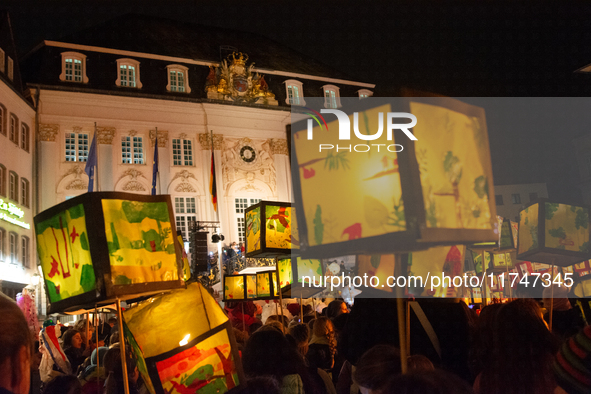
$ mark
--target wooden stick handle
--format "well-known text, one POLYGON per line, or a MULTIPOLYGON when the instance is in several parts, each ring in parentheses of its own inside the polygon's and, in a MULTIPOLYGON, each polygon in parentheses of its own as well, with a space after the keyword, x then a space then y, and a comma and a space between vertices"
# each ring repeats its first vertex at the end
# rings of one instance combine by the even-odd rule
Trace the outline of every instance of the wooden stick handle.
POLYGON ((124 385, 124 390, 125 394, 130 394, 129 389, 129 380, 128 376, 126 359, 125 344, 125 338, 123 330, 123 323, 121 306, 119 298, 117 298, 116 303, 117 307, 120 345, 121 359, 123 375, 124 385))

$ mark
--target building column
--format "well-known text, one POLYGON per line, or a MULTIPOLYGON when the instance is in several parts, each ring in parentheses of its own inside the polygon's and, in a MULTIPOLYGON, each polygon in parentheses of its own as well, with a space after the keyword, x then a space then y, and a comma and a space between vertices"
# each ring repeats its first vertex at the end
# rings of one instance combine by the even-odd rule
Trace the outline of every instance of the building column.
POLYGON ((40 200, 39 207, 39 213, 57 204, 55 189, 58 182, 58 164, 60 160, 56 160, 56 152, 60 152, 59 146, 56 141, 59 131, 59 124, 39 124, 39 130, 38 135, 39 141, 39 149, 38 153, 40 170, 38 175, 39 179, 38 183, 40 190, 39 196, 40 200))
POLYGON ((112 142, 116 131, 114 127, 96 127, 96 136, 98 143, 98 152, 97 175, 100 191, 114 191, 113 166, 114 165, 113 148, 112 142))
POLYGON ((278 201, 288 202, 292 202, 291 178, 291 174, 289 158, 289 154, 287 146, 287 140, 283 139, 270 139, 269 141, 274 160, 274 163, 276 171, 276 184, 278 201))

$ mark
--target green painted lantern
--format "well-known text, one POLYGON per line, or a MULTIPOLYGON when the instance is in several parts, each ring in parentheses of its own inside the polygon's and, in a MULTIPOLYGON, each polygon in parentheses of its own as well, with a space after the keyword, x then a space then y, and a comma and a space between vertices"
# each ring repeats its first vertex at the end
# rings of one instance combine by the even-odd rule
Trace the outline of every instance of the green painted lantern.
POLYGON ((182 252, 176 238, 175 222, 169 195, 147 196, 134 194, 110 192, 95 192, 84 194, 66 201, 38 214, 34 219, 38 252, 48 298, 51 304, 50 313, 61 312, 69 308, 113 302, 117 298, 122 299, 182 287, 182 252))
POLYGON ((246 250, 246 257, 256 257, 260 258, 267 257, 290 256, 293 249, 297 250, 298 240, 297 228, 295 224, 294 211, 290 203, 278 202, 262 201, 246 209, 245 214, 246 250))
POLYGON ((518 259, 562 266, 570 266, 591 259, 591 250, 589 242, 590 232, 589 207, 582 205, 574 205, 552 202, 546 199, 540 199, 531 203, 520 212, 518 254, 518 259))
POLYGON ((325 274, 322 261, 318 259, 305 259, 300 257, 292 258, 278 259, 278 267, 280 286, 282 292, 282 296, 286 298, 308 298, 322 291, 327 287, 324 281, 325 274))

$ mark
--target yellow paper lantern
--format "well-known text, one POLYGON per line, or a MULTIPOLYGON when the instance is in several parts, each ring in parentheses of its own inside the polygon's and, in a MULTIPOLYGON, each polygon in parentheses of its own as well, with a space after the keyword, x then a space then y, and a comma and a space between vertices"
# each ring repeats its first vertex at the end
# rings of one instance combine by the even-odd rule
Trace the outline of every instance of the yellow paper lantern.
POLYGON ((38 254, 43 273, 47 295, 51 305, 50 312, 55 313, 89 304, 110 303, 117 298, 135 297, 139 294, 146 294, 182 287, 182 255, 180 246, 176 239, 175 221, 169 196, 145 196, 134 194, 106 192, 95 192, 81 195, 57 205, 37 215, 35 221, 38 254))
POLYGON ((292 177, 302 257, 325 258, 349 254, 400 253, 426 249, 433 246, 498 240, 492 173, 486 125, 483 109, 444 97, 414 98, 370 99, 340 108, 352 129, 357 126, 356 135, 373 135, 362 139, 350 133, 349 139, 340 139, 343 127, 333 114, 323 115, 324 122, 315 123, 311 118, 292 124, 292 177), (401 132, 384 131, 392 113, 402 117, 409 113, 417 118, 411 132, 418 140, 412 141, 401 132))
POLYGON ((278 269, 280 281, 280 286, 283 297, 290 298, 300 297, 307 298, 324 290, 326 286, 324 282, 325 275, 322 261, 318 259, 306 259, 299 257, 278 259, 278 269))
POLYGON ((244 379, 232 328, 227 316, 205 288, 197 283, 191 283, 187 288, 156 296, 141 303, 123 312, 125 335, 138 362, 138 369, 150 394, 209 392, 223 393, 242 384, 244 379))
POLYGON ((540 199, 529 205, 520 212, 519 235, 518 253, 517 258, 521 260, 529 260, 547 264, 554 264, 560 266, 568 266, 591 259, 591 249, 589 243, 590 222, 589 217, 589 207, 581 205, 571 205, 552 202, 546 199, 540 199))
POLYGON ((246 250, 246 257, 266 257, 289 256, 294 248, 297 250, 298 240, 297 227, 295 224, 294 211, 290 203, 262 201, 245 210, 246 250))

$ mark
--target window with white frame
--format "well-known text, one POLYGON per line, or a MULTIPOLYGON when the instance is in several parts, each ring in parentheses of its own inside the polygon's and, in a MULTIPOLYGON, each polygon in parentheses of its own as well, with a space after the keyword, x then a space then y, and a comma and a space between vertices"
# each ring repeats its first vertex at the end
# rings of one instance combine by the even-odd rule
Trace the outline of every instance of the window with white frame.
POLYGON ((29 152, 30 146, 30 134, 28 125, 27 125, 23 122, 21 122, 21 136, 20 143, 21 149, 26 150, 24 151, 29 152))
POLYGON ((373 92, 369 90, 365 89, 362 89, 358 91, 358 94, 360 99, 367 98, 373 96, 373 92))
POLYGON ((286 103, 292 105, 305 105, 303 93, 303 84, 296 80, 285 80, 286 90, 286 103))
POLYGON ((143 139, 142 137, 132 136, 123 136, 121 144, 122 150, 122 164, 144 164, 143 139))
POLYGON ((30 268, 30 259, 29 248, 30 242, 29 238, 25 236, 21 236, 21 257, 22 263, 25 268, 30 268))
POLYGON ((80 53, 74 52, 65 52, 61 54, 62 56, 62 72, 59 77, 61 81, 88 83, 88 78, 86 74, 86 56, 80 53))
POLYGON ((325 108, 336 108, 340 107, 340 102, 339 87, 332 85, 325 85, 323 87, 325 102, 325 108))
POLYGON ((142 84, 140 80, 140 70, 139 65, 141 64, 137 61, 132 59, 118 59, 117 61, 118 77, 116 81, 116 85, 123 87, 142 88, 142 84))
POLYGON ((5 260, 7 256, 6 249, 6 230, 2 228, 0 228, 0 261, 5 261, 5 260))
POLYGON ((89 135, 85 133, 65 133, 65 157, 67 162, 86 162, 88 158, 89 150, 89 135))
POLYGON ((0 196, 6 197, 6 191, 7 171, 5 166, 1 164, 0 165, 0 196))
POLYGON ((21 204, 22 205, 26 207, 30 207, 29 203, 30 187, 30 183, 27 179, 23 178, 21 178, 21 192, 20 196, 21 204))
POLYGON ((18 176, 15 172, 11 171, 10 170, 9 177, 9 199, 14 200, 12 201, 18 202, 18 176))
POLYGON ((178 138, 172 140, 173 156, 173 165, 178 166, 193 166, 193 149, 191 140, 178 138))
POLYGON ((9 134, 9 139, 16 144, 18 144, 18 119, 15 115, 11 113, 10 115, 9 134))
POLYGON ((13 80, 14 76, 14 66, 13 59, 9 56, 7 56, 7 75, 10 80, 13 80))
POLYGON ((188 68, 184 66, 180 65, 167 65, 168 80, 167 91, 174 92, 190 93, 191 91, 189 86, 188 75, 188 68))
POLYGON ((4 50, 0 48, 0 72, 4 73, 5 71, 5 54, 4 50))
POLYGON ((18 235, 15 233, 10 231, 9 236, 9 263, 15 264, 17 263, 18 255, 18 243, 17 245, 18 235))
POLYGON ((246 237, 245 236, 245 228, 244 213, 247 208, 261 201, 261 199, 245 198, 235 198, 236 221, 237 225, 238 234, 239 242, 245 242, 246 237))
POLYGON ((190 227, 190 223, 196 221, 196 197, 175 197, 175 206, 176 228, 181 231, 183 235, 183 239, 187 240, 189 232, 190 227))

